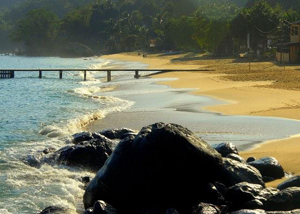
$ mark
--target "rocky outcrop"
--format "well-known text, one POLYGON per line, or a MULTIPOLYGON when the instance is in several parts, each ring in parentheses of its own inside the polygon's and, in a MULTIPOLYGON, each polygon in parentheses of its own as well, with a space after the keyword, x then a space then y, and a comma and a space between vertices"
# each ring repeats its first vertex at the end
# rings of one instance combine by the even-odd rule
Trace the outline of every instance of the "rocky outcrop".
POLYGON ((218 179, 222 165, 222 159, 220 155, 205 142, 196 136, 189 130, 179 125, 171 124, 158 123, 143 128, 136 137, 132 136, 121 141, 107 161, 87 188, 84 197, 84 204, 86 208, 93 206, 96 200, 103 200, 111 204, 119 210, 134 210, 140 208, 149 208, 165 206, 172 207, 180 211, 190 207, 194 203, 206 197, 206 190, 208 184, 218 179))
POLYGON ((292 176, 294 177, 290 178, 287 180, 278 185, 277 188, 281 190, 291 187, 300 187, 300 175, 296 176, 292 176))
MULTIPOLYGON (((278 179, 283 178, 285 174, 283 169, 282 167, 276 159, 272 157, 266 157, 250 162, 249 163, 250 165, 258 169, 264 178, 265 177, 269 178, 278 179)), ((273 179, 269 179, 271 180, 273 179)))
POLYGON ((114 129, 104 130, 98 133, 108 138, 113 140, 116 139, 123 139, 129 136, 130 135, 135 135, 136 133, 135 131, 127 128, 122 128, 118 129, 114 129))
POLYGON ((246 163, 239 162, 229 158, 223 158, 223 167, 221 173, 221 180, 225 185, 229 187, 239 183, 244 182, 255 184, 259 184, 260 185, 265 186, 265 184, 260 173, 257 169, 246 163))
POLYGON ((211 146, 223 156, 221 157, 226 157, 230 154, 237 154, 238 156, 238 151, 235 145, 231 143, 227 143, 227 142, 225 143, 215 144, 211 146))

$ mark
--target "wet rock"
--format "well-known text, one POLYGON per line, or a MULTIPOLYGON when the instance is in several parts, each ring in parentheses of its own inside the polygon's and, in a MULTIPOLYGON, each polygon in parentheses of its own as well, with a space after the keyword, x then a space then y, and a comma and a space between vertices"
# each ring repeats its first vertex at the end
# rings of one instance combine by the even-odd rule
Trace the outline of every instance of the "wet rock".
POLYGON ((65 147, 55 152, 54 156, 58 156, 55 159, 57 163, 62 164, 69 166, 82 167, 96 172, 97 171, 102 167, 109 156, 112 152, 112 150, 109 145, 108 145, 104 142, 102 142, 94 139, 92 140, 87 142, 83 142, 76 145, 70 146, 65 147))
POLYGON ((27 165, 37 168, 40 168, 43 163, 44 155, 43 153, 35 153, 37 154, 32 154, 27 156, 24 161, 27 165))
POLYGON ((119 210, 131 210, 137 208, 144 208, 153 207, 154 203, 157 207, 167 205, 178 210, 199 201, 200 198, 205 198, 206 194, 205 189, 207 184, 217 180, 222 164, 222 159, 220 155, 205 142, 196 136, 189 130, 179 125, 171 124, 158 123, 143 128, 135 138, 127 138, 121 141, 107 161, 87 188, 84 195, 84 203, 85 207, 90 207, 95 201, 100 200, 106 201, 119 210))
POLYGON ((103 201, 96 201, 93 207, 93 214, 116 214, 117 212, 115 208, 114 208, 110 205, 103 201))
POLYGON ((268 211, 267 214, 300 214, 300 209, 295 209, 297 210, 287 211, 268 211))
POLYGON ((266 157, 258 160, 253 161, 249 163, 252 166, 258 169, 262 175, 262 176, 269 177, 276 179, 278 179, 284 177, 284 171, 282 167, 276 159, 272 157, 266 157))
POLYGON ((93 208, 89 208, 85 210, 84 214, 93 214, 93 208))
POLYGON ((84 177, 82 177, 82 182, 85 183, 89 183, 91 179, 90 177, 86 176, 84 177))
POLYGON ((236 211, 228 213, 231 214, 266 214, 266 211, 262 209, 253 209, 255 210, 248 209, 244 209, 242 210, 241 210, 236 211))
POLYGON ((52 153, 56 151, 56 149, 51 147, 49 148, 47 148, 42 151, 44 155, 45 154, 46 155, 52 153))
POLYGON ((276 187, 281 190, 291 187, 300 187, 300 175, 296 176, 294 176, 291 178, 283 182, 276 187))
POLYGON ((262 177, 260 173, 257 169, 246 163, 242 163, 228 158, 223 158, 223 162, 224 164, 221 173, 221 179, 222 183, 229 187, 239 183, 244 182, 262 185, 262 186, 266 186, 262 179, 262 177))
POLYGON ((48 207, 41 211, 39 214, 65 214, 69 213, 67 209, 59 207, 53 206, 49 206, 51 207, 48 207))
POLYGON ((77 144, 85 141, 89 141, 89 140, 93 139, 92 133, 88 132, 80 132, 82 133, 77 133, 71 136, 73 137, 72 143, 77 144))
POLYGON ((221 157, 226 157, 230 154, 232 153, 234 154, 238 154, 238 151, 235 145, 231 143, 223 142, 225 143, 215 144, 211 146, 223 156, 221 157))
POLYGON ((263 181, 266 183, 271 182, 275 180, 277 180, 272 177, 264 176, 263 177, 263 181))
POLYGON ((255 161, 257 159, 254 157, 251 157, 247 158, 246 162, 248 163, 251 162, 255 161))
POLYGON ((165 213, 166 214, 180 214, 176 209, 172 208, 168 208, 165 213))
POLYGON ((221 213, 220 209, 216 206, 212 204, 202 203, 198 204, 198 205, 193 207, 192 210, 191 214, 219 214, 221 213))
POLYGON ((235 185, 229 188, 226 194, 226 200, 231 202, 233 204, 232 205, 231 209, 236 210, 246 208, 250 209, 255 208, 261 208, 263 207, 257 205, 264 204, 259 200, 260 198, 260 192, 265 188, 261 185, 257 184, 252 184, 244 182, 235 185))
POLYGON ((227 158, 234 159, 232 160, 238 161, 242 163, 246 163, 246 161, 240 156, 236 154, 232 153, 228 155, 227 154, 227 158))
POLYGON ((135 131, 127 128, 122 128, 118 129, 114 129, 104 130, 100 132, 100 134, 105 136, 106 137, 110 139, 123 139, 127 137, 129 135, 135 135, 135 131))
POLYGON ((273 196, 269 198, 268 199, 265 204, 265 209, 269 211, 280 211, 293 210, 293 197, 290 193, 280 191, 282 192, 279 192, 273 196))

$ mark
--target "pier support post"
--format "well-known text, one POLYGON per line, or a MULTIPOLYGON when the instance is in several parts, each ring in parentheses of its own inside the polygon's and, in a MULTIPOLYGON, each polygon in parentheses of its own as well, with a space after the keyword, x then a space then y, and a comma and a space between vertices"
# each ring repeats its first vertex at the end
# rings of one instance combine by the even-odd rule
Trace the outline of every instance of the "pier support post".
POLYGON ((62 79, 63 71, 59 71, 59 78, 62 79))
POLYGON ((10 71, 10 78, 14 78, 14 71, 10 71))
POLYGON ((84 81, 88 80, 87 79, 87 71, 84 71, 84 81))
POLYGON ((138 79, 140 77, 139 72, 138 70, 136 71, 135 72, 134 78, 138 79))
POLYGON ((107 82, 110 82, 111 80, 111 71, 107 71, 107 82))
POLYGON ((42 71, 40 69, 39 73, 39 77, 41 80, 42 76, 42 71))

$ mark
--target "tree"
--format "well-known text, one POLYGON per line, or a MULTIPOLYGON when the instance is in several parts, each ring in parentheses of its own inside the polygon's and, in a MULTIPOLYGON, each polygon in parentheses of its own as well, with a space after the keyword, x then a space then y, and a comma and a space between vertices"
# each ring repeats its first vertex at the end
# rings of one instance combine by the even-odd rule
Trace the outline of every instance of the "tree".
POLYGON ((11 34, 11 38, 15 41, 19 42, 23 42, 27 48, 27 52, 30 54, 47 54, 47 52, 51 52, 51 48, 57 36, 59 30, 60 24, 60 19, 53 13, 45 9, 36 9, 38 10, 33 10, 28 13, 18 24, 17 29, 11 34))

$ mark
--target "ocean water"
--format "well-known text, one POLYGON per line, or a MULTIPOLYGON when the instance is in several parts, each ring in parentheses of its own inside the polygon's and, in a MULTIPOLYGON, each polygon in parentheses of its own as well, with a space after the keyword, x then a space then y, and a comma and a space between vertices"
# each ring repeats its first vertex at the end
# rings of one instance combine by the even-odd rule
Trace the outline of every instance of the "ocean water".
MULTIPOLYGON (((43 72, 43 79, 38 79, 38 72, 15 72, 15 79, 0 79, 0 105, 1 109, 0 120, 0 213, 11 213, 15 214, 36 213, 47 206, 56 205, 70 208, 74 213, 82 211, 83 184, 81 182, 81 176, 93 176, 90 172, 59 166, 44 165, 39 169, 28 166, 23 161, 26 156, 43 150, 48 147, 59 148, 64 146, 66 141, 71 134, 82 131, 85 126, 95 120, 100 119, 113 112, 122 111, 132 106, 134 102, 110 96, 94 95, 98 93, 113 90, 113 86, 101 86, 102 82, 106 80, 106 72, 90 72, 87 76, 89 81, 83 81, 83 72, 63 72, 63 79, 58 79, 58 72, 43 72)), ((97 58, 72 58, 40 57, 36 58, 11 56, 0 56, 0 68, 96 68, 117 67, 125 68, 129 67, 140 68, 145 68, 145 64, 119 62, 97 58)), ((118 75, 126 75, 124 72, 118 75)))
MULTIPOLYGON (((223 104, 223 102, 207 97, 195 96, 188 93, 196 89, 175 89, 156 83, 160 81, 172 80, 172 78, 164 79, 147 78, 133 79, 133 72, 112 72, 113 82, 106 82, 106 73, 100 72, 88 73, 88 81, 83 81, 83 72, 63 72, 63 79, 58 79, 58 72, 43 73, 43 79, 38 79, 38 72, 16 72, 14 79, 0 79, 0 210, 0 214, 34 214, 48 206, 53 206, 67 207, 75 213, 83 213, 82 196, 84 192, 81 178, 85 176, 94 177, 92 173, 81 169, 62 166, 52 166, 45 164, 39 169, 26 165, 24 160, 28 156, 49 147, 57 149, 63 147, 70 135, 83 130, 98 131, 102 129, 124 127, 132 128, 138 130, 143 126, 159 121, 177 123, 187 127, 211 144, 227 141, 235 143, 239 148, 245 148, 260 142, 270 140, 288 137, 300 133, 300 121, 266 117, 230 116, 203 111, 203 107, 210 105, 223 104)), ((125 62, 96 58, 80 58, 74 59, 51 57, 40 57, 36 58, 9 56, 0 56, 0 68, 147 68, 146 64, 131 62, 125 62)))

